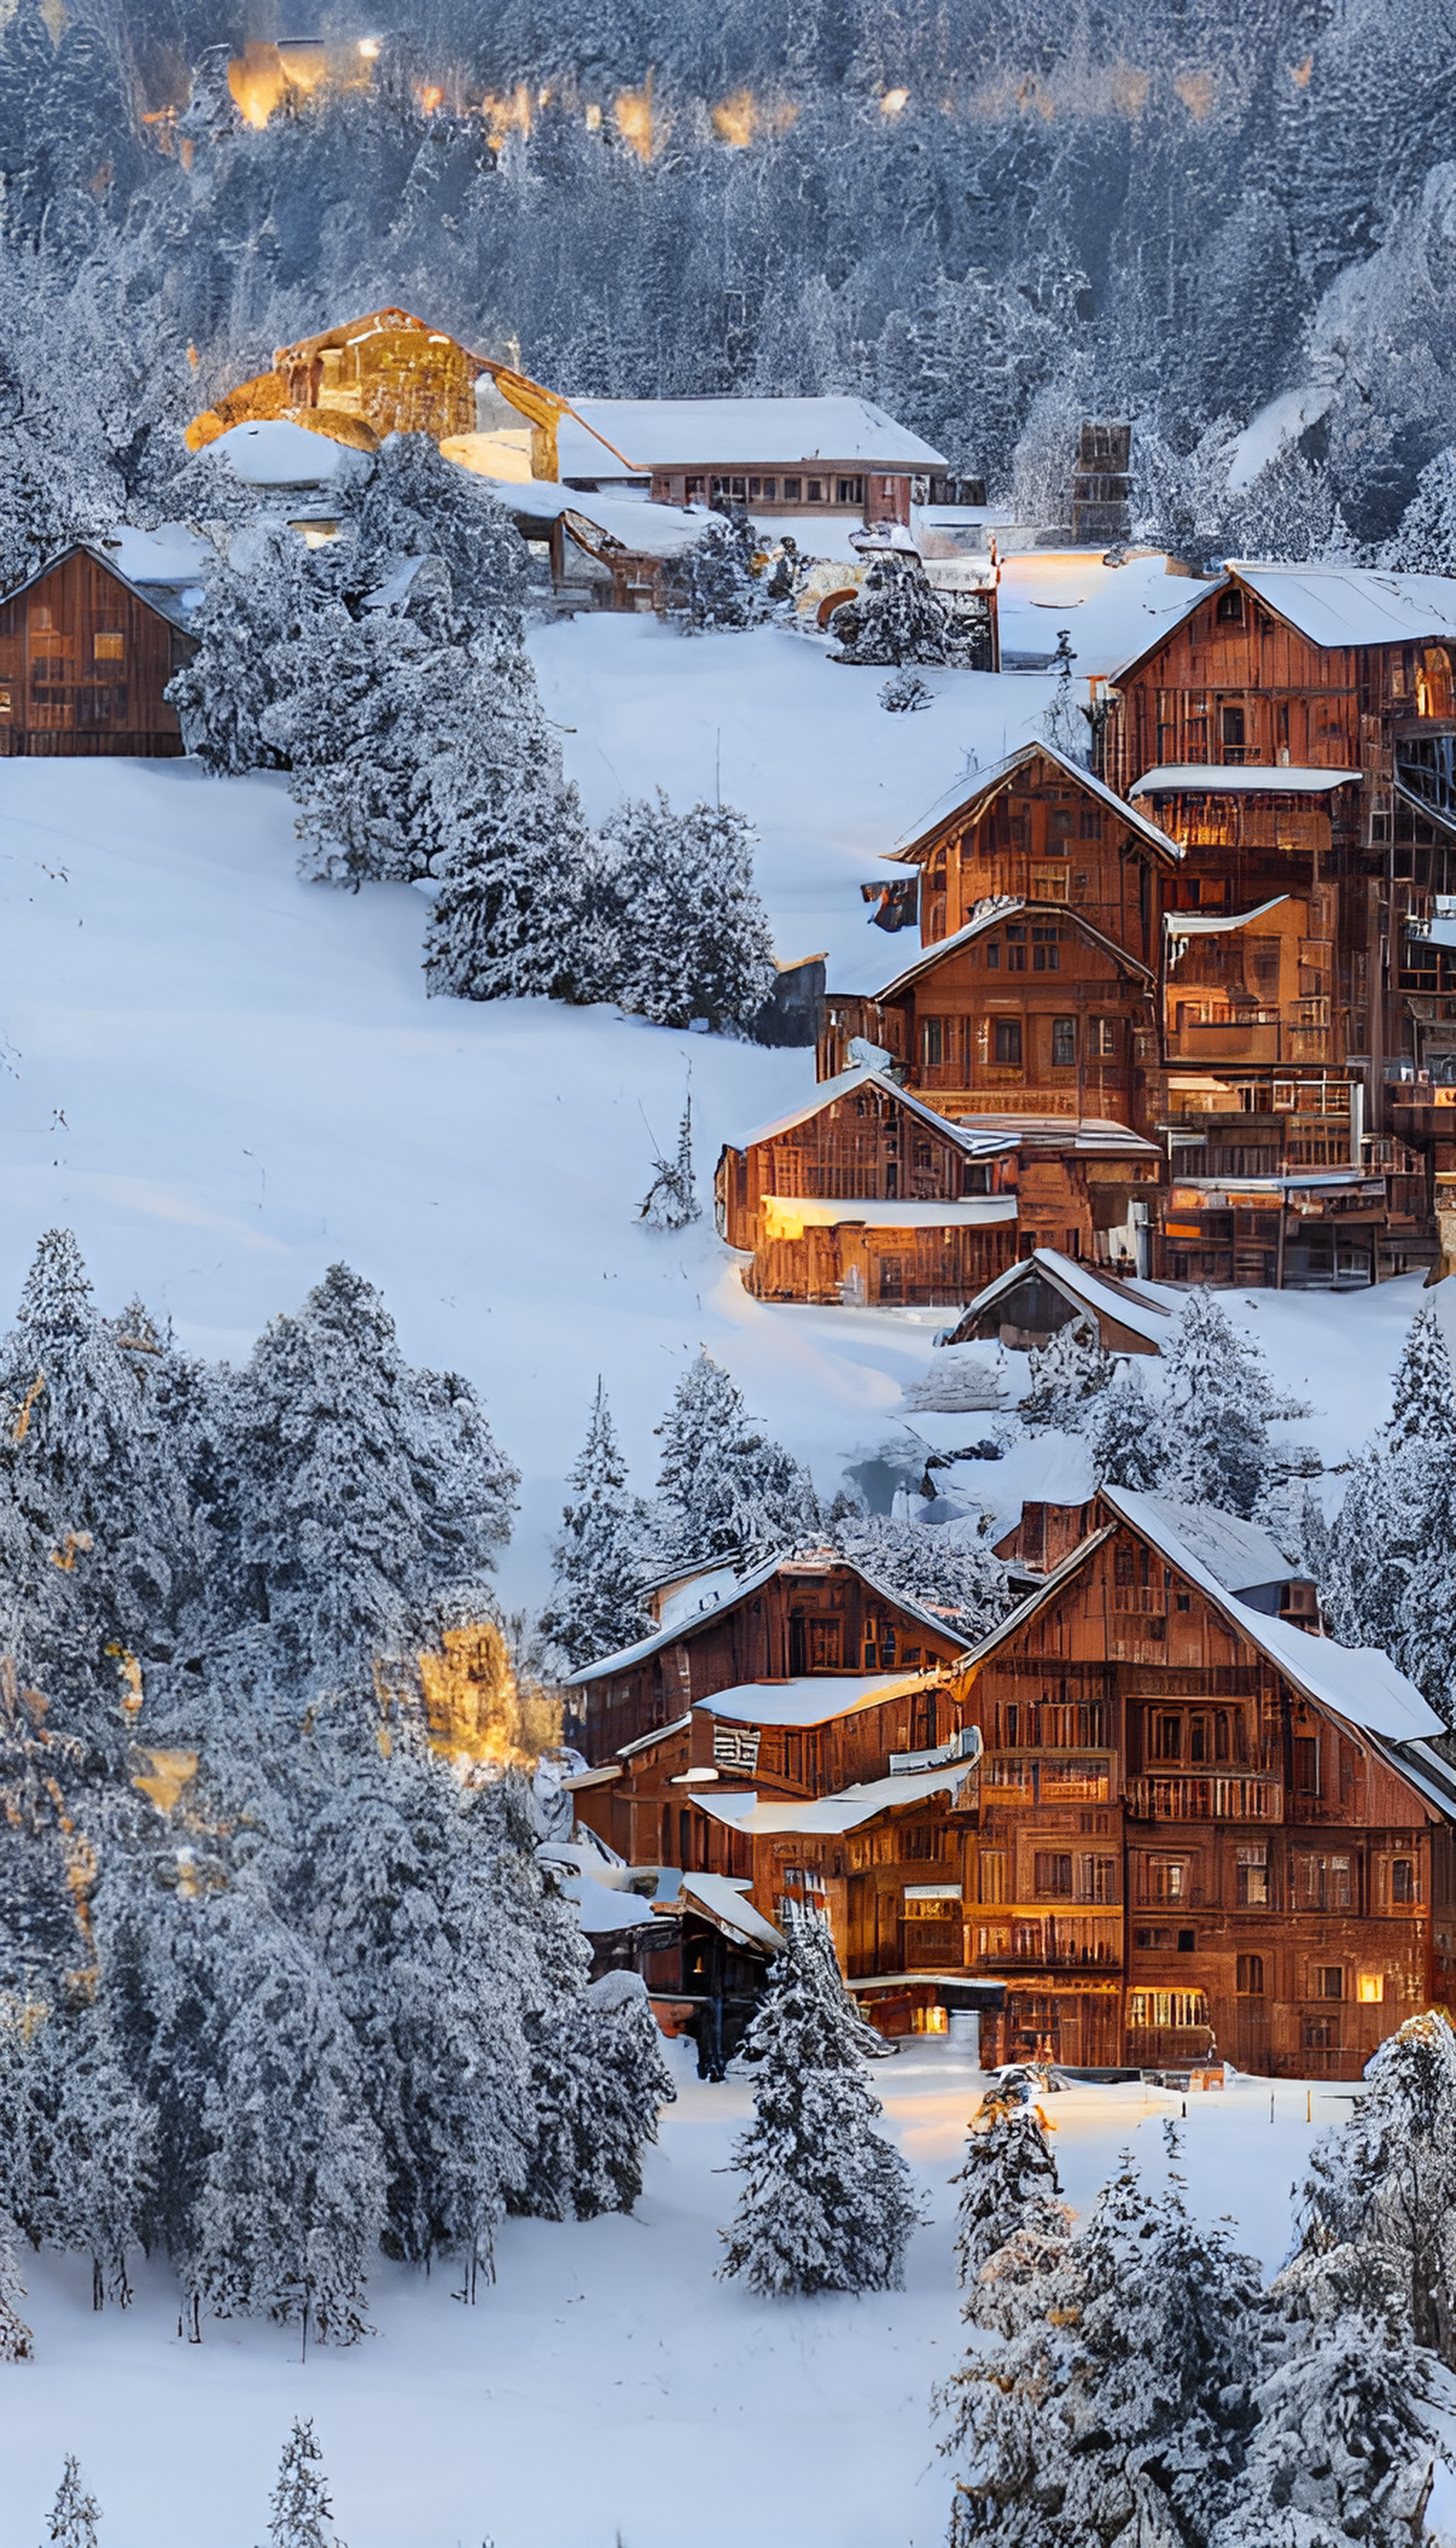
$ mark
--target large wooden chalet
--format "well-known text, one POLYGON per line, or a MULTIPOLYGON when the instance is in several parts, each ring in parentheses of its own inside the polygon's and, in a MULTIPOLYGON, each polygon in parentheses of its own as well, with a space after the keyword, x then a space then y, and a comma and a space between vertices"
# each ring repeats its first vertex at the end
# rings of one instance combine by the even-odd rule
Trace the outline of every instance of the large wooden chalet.
POLYGON ((180 624, 95 550, 77 543, 0 600, 0 757, 70 756, 178 757, 185 751, 178 714, 164 696, 167 682, 192 650, 180 624))
MULTIPOLYGON (((1382 1654, 1344 1649, 1321 1634, 1316 1593, 1260 1530, 1217 1509, 1105 1489, 1080 1507, 1028 1507, 1003 1553, 1046 1574, 1026 1600, 967 1656, 904 1604, 890 1672, 744 1679, 692 1695, 690 1660, 678 1718, 615 1745, 609 1686, 631 1658, 604 1665, 584 1740, 597 1767, 571 1781, 580 1818, 635 1864, 668 1864, 739 1887, 766 1921, 799 1901, 827 1917, 851 1981, 895 1979, 942 2004, 976 1986, 987 2061, 1039 2054, 1078 2065, 1171 2067, 1225 2056, 1264 2074, 1352 2078, 1404 2013, 1456 1992, 1456 1774, 1435 1745, 1440 1721, 1382 1654)), ((813 1578, 818 1620, 841 1659, 849 1645, 835 1611, 878 1598, 876 1662, 890 1605, 825 1560, 813 1578)), ((714 1606, 738 1613, 743 1638, 772 1577, 763 1570, 714 1606)), ((799 1561, 775 1569, 792 1611, 805 1589, 799 1561)))

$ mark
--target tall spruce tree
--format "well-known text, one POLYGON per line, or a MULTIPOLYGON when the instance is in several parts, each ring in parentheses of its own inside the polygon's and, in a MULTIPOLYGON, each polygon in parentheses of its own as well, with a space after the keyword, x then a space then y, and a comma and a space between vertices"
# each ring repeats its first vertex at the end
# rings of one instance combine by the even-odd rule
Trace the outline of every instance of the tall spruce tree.
POLYGON ((1406 2325, 1412 2341, 1438 2355, 1449 2368, 1456 2363, 1456 2036, 1446 2015, 1432 2010, 1407 2020, 1366 2064, 1367 2087, 1347 2122, 1317 2142, 1302 2195, 1300 2256, 1317 2260, 1338 2247, 1349 2257, 1351 2291, 1382 2305, 1393 2321, 1406 2325))
POLYGON ((1253 1510, 1269 1456, 1267 1425, 1272 1418, 1305 1412, 1302 1405, 1277 1391, 1258 1346, 1240 1334, 1221 1305, 1206 1291, 1193 1292, 1163 1354, 1162 1394, 1164 1448, 1159 1487, 1185 1503, 1209 1502, 1246 1517, 1253 1510))
POLYGON ((571 1671, 631 1644, 651 1629, 638 1590, 649 1571, 647 1506, 632 1492, 602 1384, 599 1378, 583 1449, 567 1479, 569 1499, 562 1511, 563 1528, 553 1548, 552 1590, 540 1628, 571 1671))
POLYGON ((818 1527, 818 1504, 808 1475, 748 1416, 744 1400, 730 1377, 703 1349, 684 1373, 657 1435, 663 1446, 652 1521, 663 1564, 747 1557, 793 1549, 818 1527))
POLYGON ((281 2456, 278 2478, 270 2502, 268 2532, 269 2548, 342 2548, 332 2527, 332 2507, 322 2467, 322 2454, 315 2435, 313 2420, 296 2418, 281 2456))
POLYGON ((754 882, 751 827, 733 808, 699 803, 678 816, 661 789, 655 800, 623 801, 600 829, 615 909, 616 976, 612 993, 629 1012, 659 1024, 684 1028, 701 1018, 716 1032, 731 1033, 748 1028, 774 987, 774 963, 768 918, 754 882))
POLYGON ((1025 2228, 1034 2209, 1059 2201, 1060 2186, 1043 2116, 1025 2097, 998 2087, 986 2093, 968 2129, 962 2165, 952 2183, 959 2187, 955 2247, 957 2279, 963 2289, 973 2287, 989 2259, 1025 2228))
POLYGON ((1375 1646, 1389 1653, 1448 1723, 1456 1716, 1451 1638, 1456 1629, 1456 1488, 1452 1478, 1456 1448, 1456 1401, 1450 1360, 1432 1303, 1426 1302, 1411 1322, 1396 1376, 1391 1421, 1353 1464, 1340 1507, 1318 1550, 1321 1597, 1334 1632, 1347 1644, 1375 1646))
POLYGON ((905 2253, 919 2215, 905 2159, 873 2129, 881 2110, 864 2077, 864 2059, 874 2039, 848 2001, 828 1930, 818 1923, 790 1914, 781 1955, 771 1969, 769 1993, 751 2025, 743 2055, 756 2065, 754 2121, 736 2141, 732 2162, 746 2179, 718 2271, 723 2278, 741 2278, 761 2296, 896 2289, 902 2285, 905 2253))

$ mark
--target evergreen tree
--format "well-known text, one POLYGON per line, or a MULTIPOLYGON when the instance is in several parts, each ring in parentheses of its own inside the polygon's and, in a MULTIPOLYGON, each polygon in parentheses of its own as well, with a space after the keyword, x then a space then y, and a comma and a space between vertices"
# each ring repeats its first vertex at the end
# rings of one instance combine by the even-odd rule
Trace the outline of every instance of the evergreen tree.
POLYGON ((281 2457, 278 2479, 270 2501, 268 2535, 270 2548, 342 2548, 332 2527, 332 2506, 322 2469, 322 2455, 314 2433, 313 2420, 296 2418, 281 2457))
POLYGON ((1445 575, 1456 575, 1456 448, 1446 446, 1420 471, 1415 491, 1405 509, 1396 532, 1380 553, 1380 564, 1390 570, 1445 575))
POLYGON ((771 1969, 769 1993, 750 2027, 743 2056, 757 2065, 754 2121, 734 2144, 733 2164, 746 2178, 734 2223, 723 2233, 727 2252, 718 2269, 724 2278, 741 2278, 761 2297, 901 2288, 907 2243, 919 2218, 908 2166, 873 2128, 881 2110, 864 2077, 862 2061, 873 2038, 854 2011, 839 1975, 829 1932, 817 1922, 791 1916, 781 1955, 771 1969))
POLYGON ((861 1568, 877 1588, 892 1596, 907 1596, 936 1613, 954 1633, 970 1643, 986 1633, 1012 1606, 1005 1564, 995 1555, 986 1530, 985 1520, 953 1520, 932 1526, 863 1513, 852 1508, 829 1516, 825 1535, 837 1552, 861 1568))
POLYGON ((350 483, 340 514, 339 585, 355 608, 407 560, 429 557, 438 560, 453 592, 457 610, 468 620, 494 619, 513 628, 525 595, 529 560, 524 541, 486 481, 443 457, 433 436, 426 432, 396 432, 387 436, 367 475, 350 483))
POLYGON ((1056 687, 1042 720, 1042 731, 1046 739, 1067 758, 1084 763, 1089 759, 1089 726, 1076 701, 1073 688, 1072 666, 1076 659, 1068 629, 1057 630, 1057 648, 1052 661, 1056 676, 1056 687))
POLYGON ((880 704, 887 712, 898 714, 925 710, 933 705, 934 695, 927 684, 910 671, 900 671, 883 684, 878 695, 880 704))
POLYGON ((1354 2538, 1416 2547, 1427 2536, 1423 2516, 1433 2482, 1434 2439, 1419 2406, 1426 2383, 1410 2338, 1358 2305, 1331 2306, 1328 2315, 1288 2319, 1278 2310, 1278 2281, 1267 2303, 1247 2458, 1210 2538, 1210 2548, 1243 2548, 1248 2541, 1290 2543, 1290 2548, 1314 2548, 1354 2538))
POLYGON ((1161 1410, 1145 1390, 1132 1362, 1120 1365, 1106 1388, 1092 1399, 1083 1429, 1098 1481, 1138 1492, 1151 1491, 1159 1485, 1165 1460, 1161 1410))
MULTIPOLYGON (((561 780, 558 758, 539 718, 531 716, 522 687, 524 751, 511 757, 487 818, 474 825, 463 818, 452 827, 450 846, 436 867, 442 886, 433 902, 426 932, 424 967, 428 992, 479 1000, 536 996, 587 1004, 614 995, 615 981, 597 971, 602 942, 588 906, 592 860, 576 788, 561 780)), ((493 640, 492 677, 501 681, 509 670, 493 640)))
POLYGON ((659 2106, 674 2100, 676 2091, 645 1985, 637 1974, 610 1971, 590 1985, 568 1988, 537 2022, 533 2077, 537 2114, 536 2143, 527 2186, 517 2208, 551 2219, 588 2219, 633 2209, 642 2189, 644 2148, 657 2139, 659 2106))
POLYGON ((741 630, 759 623, 770 605, 767 590, 761 583, 757 534, 746 514, 740 511, 710 521, 697 541, 673 561, 666 580, 671 602, 693 631, 741 630))
MULTIPOLYGON (((283 752, 267 738, 264 719, 279 697, 275 657, 280 649, 296 649, 320 619, 326 637, 332 593, 327 570, 289 525, 275 514, 262 512, 238 527, 214 531, 217 558, 207 574, 203 597, 188 622, 195 649, 188 663, 172 676, 165 694, 179 712, 187 748, 213 775, 287 766, 283 752)), ((297 658, 288 652, 280 660, 289 665, 297 658)))
POLYGON ((845 603, 834 613, 831 631, 838 645, 830 660, 837 663, 879 666, 940 665, 949 661, 946 608, 931 587, 920 558, 913 552, 891 548, 874 552, 855 599, 845 603))
POLYGON ((1367 2093, 1356 2102, 1349 2121, 1317 2142, 1303 2193, 1301 2254, 1317 2259, 1337 2247, 1348 2252, 1353 2286, 1365 2304, 1378 2301, 1417 2345, 1436 2353, 1449 2368, 1456 2360, 1456 2038, 1445 2015, 1433 2010, 1407 2020, 1366 2064, 1367 2093))
POLYGON ((808 1475, 747 1415, 744 1400, 727 1373, 702 1350, 683 1375, 657 1434, 663 1445, 652 1524, 664 1565, 748 1557, 795 1547, 818 1527, 818 1503, 808 1475))
POLYGON ((417 1633, 424 1603, 450 1586, 477 1592, 508 1534, 516 1473, 502 1460, 470 1385, 460 1377, 410 1370, 399 1352, 393 1322, 375 1289, 342 1265, 332 1267, 297 1313, 273 1320, 236 1383, 227 1452, 232 1466, 236 1534, 231 1558, 238 1609, 267 1624, 275 1656, 323 1675, 391 1650, 417 1633))
POLYGON ((1045 1346, 1032 1349, 1028 1356, 1028 1389, 1017 1410, 1027 1430, 1054 1429, 1069 1432, 1085 1432, 1094 1418, 1097 1401, 1111 1386, 1118 1372, 1118 1358, 1106 1351, 1083 1323, 1072 1320, 1052 1333, 1045 1346))
POLYGON ((685 1228, 701 1218, 701 1205, 698 1199, 693 1172, 691 1138, 691 1097, 686 1098, 681 1120, 676 1158, 670 1161, 659 1153, 655 1157, 655 1176, 639 1216, 655 1228, 674 1230, 685 1228))
POLYGON ((48 2520, 48 2548, 97 2548, 97 2527, 101 2510, 93 2497, 83 2491, 78 2460, 68 2453, 64 2462, 63 2474, 48 2520))
POLYGON ((623 801, 601 826, 615 906, 616 975, 613 994, 630 1013, 680 1029, 703 1018, 714 1032, 730 1033, 748 1028, 774 987, 774 967, 768 920, 754 883, 750 827, 734 809, 697 803, 683 816, 675 815, 663 790, 655 800, 623 801))
MULTIPOLYGON (((1057 2202, 1061 2189, 1043 2115, 1027 2099, 998 2087, 987 2092, 968 2128, 963 2164, 952 2182, 962 2189, 958 2198, 955 2250, 960 2287, 974 2287, 989 2259, 1023 2230, 1036 2207, 1057 2202)), ((973 2290, 966 2314, 975 2315, 973 2290)))
POLYGON ((632 1494, 602 1385, 598 1380, 584 1447, 567 1480, 570 1500, 563 1508, 563 1529, 553 1549, 553 1590, 540 1626, 569 1670, 577 1670, 604 1655, 619 1651, 650 1632, 651 1622, 639 1599, 639 1588, 648 1570, 645 1548, 648 1519, 646 1504, 632 1494))
POLYGON ((32 2186, 30 2224, 36 2242, 59 2250, 91 2253, 94 2308, 100 2311, 108 2294, 125 2309, 133 2298, 127 2268, 128 2252, 144 2244, 148 2218, 155 2118, 129 2078, 113 2037, 104 1998, 67 2020, 53 2015, 34 2038, 34 2117, 42 2125, 32 2162, 44 2151, 45 2180, 32 2186))
POLYGON ((1453 1487, 1456 1415, 1451 1367, 1432 1305, 1425 1303, 1411 1324, 1396 1376, 1391 1422, 1353 1465, 1339 1510, 1314 1554, 1323 1603, 1333 1631, 1347 1644, 1375 1646, 1391 1655, 1447 1722, 1456 1712, 1452 1684, 1452 1634, 1456 1625, 1456 1491, 1453 1487))
POLYGON ((0 2209, 0 2364, 30 2360, 34 2351, 34 2340, 31 2331, 22 2319, 18 2305, 26 2296, 16 2257, 17 2228, 9 2214, 0 2209))
POLYGON ((1204 1289, 1190 1296, 1162 1357, 1163 1456, 1160 1490, 1186 1503, 1209 1502, 1246 1517, 1252 1510, 1269 1457, 1268 1420, 1308 1411, 1276 1391, 1259 1348, 1240 1334, 1219 1303, 1204 1289))

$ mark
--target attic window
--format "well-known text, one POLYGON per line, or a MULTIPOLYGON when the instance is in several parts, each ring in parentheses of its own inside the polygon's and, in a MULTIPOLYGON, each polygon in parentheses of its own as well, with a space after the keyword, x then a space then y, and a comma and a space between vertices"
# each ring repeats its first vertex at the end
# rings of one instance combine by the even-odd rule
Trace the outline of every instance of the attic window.
POLYGON ((1230 587, 1220 594, 1216 614, 1218 622, 1242 624, 1245 616, 1243 592, 1236 587, 1230 587))
POLYGON ((99 661, 118 661, 123 659, 125 654, 125 638, 122 631, 96 631, 93 641, 93 657, 99 661))

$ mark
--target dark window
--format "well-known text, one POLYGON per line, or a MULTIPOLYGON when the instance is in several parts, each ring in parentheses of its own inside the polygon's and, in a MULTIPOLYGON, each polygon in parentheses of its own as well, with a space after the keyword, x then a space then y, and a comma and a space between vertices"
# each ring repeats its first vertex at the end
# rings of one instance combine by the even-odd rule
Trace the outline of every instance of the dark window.
POLYGON ((1242 624, 1244 619, 1244 603, 1242 592, 1235 587, 1230 587, 1220 594, 1217 606, 1217 617, 1220 622, 1242 624))
POLYGON ((1175 1596, 1175 1606, 1178 1611, 1185 1612, 1191 1610, 1191 1593, 1179 1592, 1175 1596))
POLYGON ((1320 1792, 1320 1745, 1318 1737, 1296 1737, 1293 1744, 1295 1782, 1296 1791, 1317 1797, 1320 1792))
POLYGON ((1052 1019, 1051 1034, 1051 1065, 1058 1067, 1076 1066, 1076 1023, 1073 1017, 1057 1017, 1052 1019))
POLYGON ((985 962, 988 969, 998 969, 1000 964, 1000 942, 993 939, 986 942, 985 951, 985 962))
POLYGON ((1310 1996, 1317 1999, 1333 2000, 1342 2000, 1344 1996, 1344 1974, 1342 1966, 1317 1966, 1311 1968, 1311 1981, 1310 1996))
POLYGON ((1197 1944, 1196 1933, 1191 1930, 1179 1930, 1177 1937, 1177 1952, 1182 1953, 1195 1953, 1197 1944))
POLYGON ((1004 1066, 1020 1066, 1022 1062, 1022 1022, 1018 1019, 997 1019, 994 1028, 994 1052, 996 1064, 1004 1066))
POLYGON ((1391 1896, 1393 1903, 1411 1904, 1417 1900, 1414 1862, 1409 1859, 1395 1859, 1391 1866, 1391 1896))
POLYGON ((1264 1992, 1264 1965, 1262 1956, 1249 1954, 1239 1956, 1236 1960, 1236 1991, 1240 1996, 1262 1996, 1264 1992))
POLYGON ((1226 705, 1221 712, 1221 724, 1222 740, 1226 747, 1243 748, 1246 738, 1246 726, 1245 711, 1241 705, 1226 705))
POLYGON ((806 500, 811 503, 818 503, 824 500, 823 484, 820 480, 811 478, 807 482, 807 494, 806 500))
POLYGON ((1101 840, 1103 831, 1102 815, 1098 809, 1083 807, 1080 814, 1079 827, 1079 837, 1084 840, 1101 840))
POLYGON ((945 1042, 944 1029, 945 1022, 940 1017, 931 1017, 924 1020, 922 1031, 923 1060, 929 1066, 938 1066, 943 1062, 945 1042))
POLYGON ((1033 970, 1059 970, 1059 949, 1054 931, 1034 931, 1033 965, 1033 970))
POLYGON ((1118 1047, 1118 1021, 1113 1018, 1094 1018, 1088 1022, 1088 1050, 1093 1057, 1115 1057, 1118 1047))
POLYGON ((1039 1897, 1070 1897, 1072 1893, 1072 1860, 1070 1855, 1038 1852, 1035 1858, 1035 1887, 1039 1897))
POLYGON ((798 477, 785 477, 783 481, 783 500, 801 500, 802 490, 801 481, 798 477))
POLYGON ((859 504, 864 502, 864 480, 859 478, 843 478, 838 481, 838 501, 842 504, 859 504))
POLYGON ((1153 1721, 1153 1758, 1171 1763, 1182 1758, 1182 1719, 1177 1714, 1157 1715, 1153 1721))

